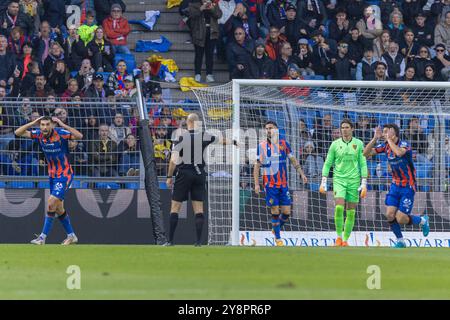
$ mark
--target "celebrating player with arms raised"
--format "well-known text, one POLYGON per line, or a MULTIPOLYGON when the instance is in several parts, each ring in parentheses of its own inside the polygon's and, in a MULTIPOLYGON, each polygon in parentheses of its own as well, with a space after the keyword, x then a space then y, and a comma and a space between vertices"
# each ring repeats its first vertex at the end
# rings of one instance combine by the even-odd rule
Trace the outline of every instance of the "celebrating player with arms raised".
POLYGON ((355 214, 356 207, 359 201, 359 191, 361 191, 361 197, 365 198, 367 191, 367 178, 368 174, 366 157, 363 156, 364 145, 362 141, 353 137, 354 126, 350 120, 345 119, 341 122, 340 127, 342 138, 335 140, 330 146, 322 172, 322 182, 320 188, 320 193, 325 193, 327 186, 327 180, 331 167, 334 166, 333 175, 333 188, 335 199, 335 223, 337 235, 336 246, 348 246, 348 240, 352 231, 355 221, 355 214), (344 227, 344 209, 346 209, 346 218, 344 227), (344 235, 342 239, 342 231, 344 231, 344 235))
POLYGON ((402 234, 400 224, 416 224, 420 225, 424 236, 427 236, 429 232, 428 216, 419 217, 411 214, 414 202, 414 196, 417 188, 416 183, 416 173, 412 157, 412 149, 408 142, 399 140, 400 129, 396 124, 385 124, 382 132, 380 127, 376 128, 374 138, 369 142, 364 151, 364 154, 367 158, 380 153, 385 153, 392 171, 392 183, 385 200, 386 208, 386 217, 397 240, 395 247, 400 248, 406 247, 402 234), (383 137, 385 142, 374 147, 378 140, 383 137))
POLYGON ((260 143, 257 150, 257 161, 254 167, 254 174, 255 192, 259 194, 260 190, 259 179, 260 169, 263 168, 263 182, 266 193, 266 205, 271 208, 273 233, 275 234, 275 241, 277 246, 283 246, 283 241, 281 240, 280 233, 281 227, 288 221, 291 211, 291 199, 288 188, 287 157, 303 179, 303 183, 307 183, 307 179, 299 163, 292 153, 289 143, 284 139, 279 139, 278 125, 273 121, 268 121, 265 125, 267 140, 260 143))
POLYGON ((69 188, 73 178, 73 171, 68 161, 68 139, 78 140, 83 138, 83 135, 77 130, 63 123, 57 117, 41 117, 36 120, 22 126, 15 131, 16 136, 30 138, 39 144, 48 164, 48 171, 50 182, 50 190, 51 194, 48 200, 48 210, 42 232, 37 238, 31 241, 32 244, 43 245, 52 226, 56 213, 67 234, 67 238, 61 244, 68 245, 79 242, 71 225, 69 217, 64 208, 64 199, 65 193, 69 188), (55 129, 55 123, 61 127, 55 129), (39 125, 39 129, 31 129, 39 125))

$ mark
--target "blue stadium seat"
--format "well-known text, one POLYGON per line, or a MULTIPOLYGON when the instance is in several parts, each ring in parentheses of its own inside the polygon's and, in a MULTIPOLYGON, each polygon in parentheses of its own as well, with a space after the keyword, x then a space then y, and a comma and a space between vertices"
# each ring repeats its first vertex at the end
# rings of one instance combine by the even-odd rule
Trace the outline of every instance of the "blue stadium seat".
POLYGON ((6 187, 6 183, 2 181, 0 181, 0 188, 5 188, 6 187))
POLYGON ((116 54, 114 60, 114 64, 117 65, 118 61, 123 60, 124 60, 127 66, 128 73, 131 73, 136 67, 136 61, 134 55, 130 54, 116 54))
POLYGON ((31 181, 11 181, 13 182, 9 182, 8 185, 10 188, 19 189, 31 189, 35 188, 35 183, 31 181))
POLYGON ((138 190, 139 188, 139 183, 126 183, 125 186, 126 189, 138 190))
POLYGON ((71 72, 70 73, 70 78, 76 78, 76 77, 78 73, 78 71, 73 71, 71 72))
POLYGON ((164 190, 168 189, 167 184, 164 182, 159 182, 159 189, 164 190))
POLYGON ((81 181, 77 180, 73 180, 72 183, 71 187, 77 189, 86 189, 88 188, 88 184, 87 182, 83 182, 83 184, 81 181))
POLYGON ((280 130, 284 128, 285 128, 285 117, 283 112, 271 110, 267 110, 267 112, 266 112, 268 120, 271 120, 276 122, 280 130))
POLYGON ((95 188, 98 189, 109 189, 113 190, 120 189, 120 185, 118 183, 110 182, 99 182, 95 184, 95 188))
POLYGON ((38 182, 38 184, 37 188, 40 189, 49 189, 50 187, 50 183, 47 181, 40 181, 42 182, 38 182))

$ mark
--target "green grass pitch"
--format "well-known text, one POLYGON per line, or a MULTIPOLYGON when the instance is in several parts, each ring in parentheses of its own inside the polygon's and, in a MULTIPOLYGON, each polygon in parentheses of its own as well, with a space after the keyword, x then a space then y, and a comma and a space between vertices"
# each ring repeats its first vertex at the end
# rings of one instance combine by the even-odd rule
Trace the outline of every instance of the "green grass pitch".
POLYGON ((40 247, 28 245, 0 245, 0 299, 297 299, 450 299, 450 251, 446 249, 418 248, 410 249, 375 248, 314 248, 286 247, 280 248, 250 247, 198 247, 184 246, 165 247, 149 246, 116 246, 82 245, 67 247, 48 245, 40 247), (381 290, 368 290, 367 285, 367 267, 375 264, 381 269, 381 290), (68 290, 66 284, 68 276, 67 269, 71 265, 78 265, 81 271, 81 290, 68 290))

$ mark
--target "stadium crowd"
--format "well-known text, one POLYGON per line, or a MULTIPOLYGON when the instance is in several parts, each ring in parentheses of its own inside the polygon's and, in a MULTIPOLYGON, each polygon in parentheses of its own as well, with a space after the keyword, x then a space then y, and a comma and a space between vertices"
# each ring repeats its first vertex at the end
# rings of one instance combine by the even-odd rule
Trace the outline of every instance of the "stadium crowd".
POLYGON ((170 137, 173 130, 184 123, 185 113, 181 110, 176 119, 169 108, 163 106, 162 90, 151 73, 151 63, 144 60, 136 70, 120 57, 132 54, 126 43, 131 28, 124 14, 127 6, 120 0, 81 0, 76 1, 56 0, 0 0, 0 174, 30 176, 45 175, 47 170, 44 159, 39 154, 37 144, 13 137, 15 128, 41 116, 55 116, 71 126, 81 129, 84 135, 83 142, 70 142, 71 160, 76 174, 84 176, 139 176, 139 142, 137 138, 137 109, 129 104, 136 98, 135 78, 139 78, 146 101, 151 105, 149 114, 151 123, 159 174, 164 177, 171 145, 170 137), (79 5, 81 14, 80 21, 67 27, 66 5, 79 5))
MULTIPOLYGON (((139 142, 137 138, 137 110, 129 105, 136 95, 135 77, 140 79, 146 100, 150 105, 149 114, 159 175, 165 177, 170 153, 172 132, 185 125, 186 112, 166 107, 162 97, 162 88, 153 80, 159 80, 151 71, 151 62, 143 61, 137 70, 132 70, 127 61, 116 58, 133 53, 126 44, 131 29, 125 14, 126 6, 122 0, 0 0, 0 173, 6 175, 45 175, 44 158, 39 158, 36 143, 14 138, 14 128, 43 115, 53 115, 72 126, 82 129, 84 140, 70 143, 72 162, 77 175, 102 176, 139 176, 139 142), (81 14, 80 22, 66 27, 66 4, 79 5, 81 14)), ((180 7, 180 13, 190 29, 195 50, 195 80, 201 81, 200 73, 204 56, 207 70, 206 82, 214 82, 214 55, 229 63, 230 79, 242 78, 259 79, 305 79, 429 81, 448 81, 450 76, 450 1, 406 0, 402 1, 316 0, 289 1, 279 0, 184 0, 180 7)), ((301 144, 299 151, 305 170, 310 177, 319 177, 327 147, 339 134, 332 114, 317 115, 313 122, 300 122, 301 144)), ((431 126, 424 128, 422 119, 401 120, 402 135, 413 144, 417 161, 427 167, 432 166, 435 143, 431 126)), ((372 129, 378 124, 375 118, 357 117, 356 121, 356 136, 367 142, 372 137, 372 129)), ((377 163, 373 172, 387 172, 387 168, 379 168, 377 163)), ((307 90, 297 94, 309 95, 307 90)), ((447 142, 447 158, 450 153, 447 142)))

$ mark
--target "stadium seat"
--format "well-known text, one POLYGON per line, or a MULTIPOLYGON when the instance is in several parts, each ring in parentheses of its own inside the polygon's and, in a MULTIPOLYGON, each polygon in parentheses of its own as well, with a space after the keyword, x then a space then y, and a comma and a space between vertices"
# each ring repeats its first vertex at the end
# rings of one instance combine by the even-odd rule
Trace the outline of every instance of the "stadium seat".
POLYGON ((136 190, 140 189, 139 187, 139 183, 126 183, 125 185, 125 189, 129 189, 136 190))
POLYGON ((12 181, 8 183, 8 185, 10 188, 19 189, 31 189, 35 188, 35 183, 31 181, 12 181))
POLYGON ((78 71, 72 71, 70 74, 70 78, 76 78, 76 77, 78 73, 78 71))
POLYGON ((123 60, 124 60, 127 66, 128 73, 131 73, 136 67, 136 61, 134 55, 130 54, 116 54, 114 60, 114 64, 117 65, 118 61, 123 60))
POLYGON ((49 189, 50 187, 50 183, 47 181, 40 181, 42 182, 38 182, 37 188, 40 189, 49 189))
POLYGON ((0 188, 5 188, 6 187, 6 183, 2 181, 0 181, 0 188))
POLYGON ((87 182, 83 182, 83 184, 81 181, 77 180, 73 180, 71 187, 77 189, 86 189, 88 188, 88 184, 87 182))
POLYGON ((106 189, 115 190, 120 189, 120 184, 112 182, 99 182, 95 184, 95 189, 106 189))

